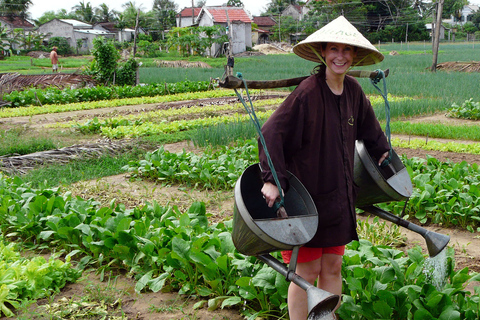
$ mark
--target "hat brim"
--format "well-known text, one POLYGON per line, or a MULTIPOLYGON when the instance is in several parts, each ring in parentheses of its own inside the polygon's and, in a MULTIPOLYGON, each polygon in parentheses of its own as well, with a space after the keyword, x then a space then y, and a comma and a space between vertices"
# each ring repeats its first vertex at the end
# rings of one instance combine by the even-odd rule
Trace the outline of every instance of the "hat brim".
POLYGON ((357 54, 353 61, 352 65, 355 66, 372 65, 382 61, 385 57, 343 16, 338 17, 303 40, 293 48, 293 52, 304 59, 320 63, 324 62, 317 56, 321 53, 322 43, 339 43, 351 45, 357 47, 357 54))
MULTIPOLYGON (((319 63, 323 63, 315 53, 312 49, 313 48, 320 56, 322 43, 328 43, 326 42, 303 42, 298 44, 293 48, 293 52, 297 55, 307 60, 319 63)), ((353 61, 352 65, 357 66, 372 65, 383 61, 384 57, 380 52, 365 48, 356 45, 357 49, 357 54, 353 61)), ((344 42, 338 41, 334 41, 337 43, 342 43, 344 42)), ((334 42, 333 40, 328 42, 334 42)), ((346 44, 351 44, 349 43, 343 43, 346 44)))

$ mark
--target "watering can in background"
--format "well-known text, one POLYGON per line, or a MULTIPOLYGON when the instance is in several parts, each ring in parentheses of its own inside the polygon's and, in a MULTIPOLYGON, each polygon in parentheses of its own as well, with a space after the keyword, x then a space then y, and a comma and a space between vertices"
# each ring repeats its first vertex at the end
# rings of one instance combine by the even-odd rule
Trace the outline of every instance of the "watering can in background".
POLYGON ((367 149, 362 141, 356 141, 356 146, 354 164, 354 180, 358 187, 358 191, 356 203, 356 207, 381 218, 406 228, 423 236, 426 242, 429 255, 431 257, 438 255, 448 244, 450 237, 445 235, 428 230, 381 209, 373 205, 375 204, 385 202, 406 200, 411 196, 413 187, 407 170, 393 149, 389 165, 384 167, 380 167, 376 164, 376 160, 371 157, 367 149))

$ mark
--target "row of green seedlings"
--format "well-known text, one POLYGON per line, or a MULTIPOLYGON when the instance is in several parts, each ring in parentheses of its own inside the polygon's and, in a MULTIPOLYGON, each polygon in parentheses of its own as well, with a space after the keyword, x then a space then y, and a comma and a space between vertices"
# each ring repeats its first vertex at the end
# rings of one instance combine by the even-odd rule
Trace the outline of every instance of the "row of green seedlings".
POLYGON ((39 106, 34 106, 11 108, 6 108, 0 109, 0 118, 7 118, 25 116, 31 116, 43 114, 58 113, 70 111, 89 110, 104 108, 109 108, 123 106, 150 104, 158 104, 189 100, 193 100, 209 98, 230 97, 236 94, 230 90, 209 90, 211 91, 193 92, 181 93, 173 95, 169 95, 148 97, 129 98, 108 100, 89 102, 84 102, 65 104, 58 104, 39 106))
MULTIPOLYGON (((254 258, 237 253, 231 237, 233 225, 231 220, 215 223, 209 223, 204 203, 196 202, 183 213, 176 207, 161 207, 155 202, 131 209, 114 202, 108 207, 101 207, 95 200, 85 200, 58 189, 32 189, 18 178, 10 178, 1 176, 1 194, 2 209, 0 213, 0 223, 3 234, 11 234, 38 249, 55 247, 57 251, 68 253, 71 258, 78 257, 80 269, 88 265, 94 266, 101 272, 116 268, 127 271, 137 279, 135 290, 169 291, 199 298, 193 308, 236 308, 248 319, 253 320, 259 317, 285 319, 287 311, 286 303, 288 284, 284 276, 254 258)), ((425 269, 427 261, 420 247, 410 249, 407 254, 397 249, 382 245, 374 245, 366 240, 352 242, 347 247, 342 268, 344 294, 342 306, 338 311, 343 319, 476 319, 480 316, 479 293, 476 287, 474 294, 464 289, 470 282, 480 280, 478 274, 470 273, 468 268, 454 271, 453 249, 448 251, 446 278, 438 288, 425 269)), ((280 258, 279 252, 273 252, 273 257, 280 258)))
POLYGON ((30 301, 49 297, 57 293, 68 283, 75 282, 81 275, 81 271, 72 267, 71 257, 67 255, 65 262, 61 260, 59 255, 53 255, 47 260, 43 257, 39 256, 31 258, 22 257, 19 245, 14 243, 8 243, 2 238, 0 241, 0 314, 9 317, 13 317, 16 309, 27 307, 30 301))
POLYGON ((43 89, 32 88, 24 91, 14 91, 8 94, 3 94, 3 100, 10 102, 12 107, 19 107, 33 105, 58 104, 67 104, 81 102, 85 102, 116 99, 120 99, 137 97, 167 95, 189 92, 196 92, 214 89, 214 85, 208 81, 180 81, 182 82, 153 84, 138 86, 110 86, 112 87, 99 86, 75 89, 66 88, 64 89, 53 88, 43 89))
MULTIPOLYGON (((133 138, 143 136, 171 133, 205 127, 211 127, 221 123, 232 123, 245 122, 250 117, 245 112, 242 104, 237 103, 214 106, 202 106, 175 108, 148 112, 136 115, 123 116, 101 120, 95 118, 82 124, 76 123, 72 126, 80 132, 85 134, 94 133, 98 133, 110 138, 133 138)), ((282 99, 267 99, 256 102, 257 115, 259 119, 267 119, 273 112, 273 110, 262 110, 264 107, 280 103, 282 99)))

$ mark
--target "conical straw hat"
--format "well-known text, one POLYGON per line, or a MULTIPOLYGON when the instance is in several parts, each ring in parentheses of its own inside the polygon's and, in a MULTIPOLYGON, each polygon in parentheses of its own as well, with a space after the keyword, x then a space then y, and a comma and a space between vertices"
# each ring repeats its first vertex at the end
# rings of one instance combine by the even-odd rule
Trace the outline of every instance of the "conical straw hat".
POLYGON ((320 55, 321 51, 321 43, 331 42, 347 44, 358 47, 357 54, 353 61, 353 66, 359 66, 375 64, 383 60, 384 56, 343 16, 340 16, 329 23, 296 45, 293 49, 294 53, 307 60, 323 63, 315 53, 312 48, 320 55))

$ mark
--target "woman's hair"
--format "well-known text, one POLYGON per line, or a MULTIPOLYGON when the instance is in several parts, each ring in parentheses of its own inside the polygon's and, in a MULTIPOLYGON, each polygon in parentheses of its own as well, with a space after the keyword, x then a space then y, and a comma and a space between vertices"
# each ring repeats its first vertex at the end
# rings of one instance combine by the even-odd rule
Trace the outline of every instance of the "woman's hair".
POLYGON ((312 71, 311 70, 311 75, 319 74, 320 73, 324 73, 326 69, 326 65, 322 63, 314 67, 312 71))

